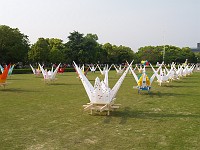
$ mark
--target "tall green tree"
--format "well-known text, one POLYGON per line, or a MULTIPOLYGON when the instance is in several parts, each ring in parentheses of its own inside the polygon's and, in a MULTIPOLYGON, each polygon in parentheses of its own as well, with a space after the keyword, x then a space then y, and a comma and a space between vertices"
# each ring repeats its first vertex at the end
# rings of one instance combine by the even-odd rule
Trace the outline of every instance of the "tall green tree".
POLYGON ((138 63, 143 60, 146 60, 152 63, 153 64, 154 64, 159 61, 162 61, 162 53, 163 49, 162 47, 147 46, 139 48, 138 53, 137 51, 137 56, 139 60, 139 62, 138 63))
POLYGON ((65 55, 66 59, 70 62, 74 61, 78 63, 79 63, 79 57, 81 54, 83 50, 83 43, 84 39, 83 34, 82 34, 77 31, 75 31, 71 33, 70 34, 68 37, 69 41, 65 44, 65 55))
POLYGON ((109 43, 105 43, 103 46, 103 48, 107 53, 107 59, 108 63, 113 64, 111 63, 119 64, 126 61, 126 60, 130 62, 132 60, 135 58, 135 54, 134 53, 131 49, 131 48, 124 46, 120 45, 120 46, 113 45, 109 43))
POLYGON ((33 62, 43 62, 45 63, 49 62, 50 46, 48 42, 48 39, 40 38, 39 38, 36 43, 32 45, 30 51, 29 49, 28 57, 29 55, 29 60, 33 62))
POLYGON ((52 39, 47 39, 48 41, 50 51, 49 54, 49 62, 54 63, 58 63, 66 61, 64 59, 64 45, 62 40, 60 39, 54 38, 50 38, 52 39))
POLYGON ((195 53, 195 58, 197 60, 193 62, 198 63, 200 63, 200 52, 196 52, 198 53, 195 53))
POLYGON ((104 46, 99 44, 98 43, 98 47, 96 52, 96 56, 95 63, 99 63, 106 64, 108 63, 108 53, 106 49, 102 47, 104 46))
POLYGON ((181 58, 180 62, 183 62, 187 59, 189 63, 193 63, 196 62, 196 57, 194 53, 194 51, 193 53, 189 47, 183 47, 181 50, 180 54, 182 59, 181 58))
POLYGON ((131 48, 125 46, 119 45, 121 46, 116 47, 116 51, 118 59, 117 58, 118 63, 121 63, 127 61, 129 62, 133 60, 134 58, 135 60, 135 55, 133 51, 132 52, 131 48))
POLYGON ((95 34, 88 34, 85 36, 84 37, 82 45, 83 46, 81 51, 79 53, 79 61, 83 63, 87 62, 88 63, 95 63, 96 61, 96 55, 99 48, 99 45, 97 41, 98 40, 98 36, 95 34))
POLYGON ((8 26, 4 25, 0 25, 0 63, 10 63, 23 62, 27 61, 28 52, 29 48, 29 43, 28 36, 20 32, 18 28, 11 28, 8 26))
POLYGON ((97 55, 99 55, 99 50, 101 49, 101 45, 99 45, 98 41, 97 43, 98 37, 96 34, 88 34, 85 36, 82 34, 76 31, 75 31, 71 33, 70 34, 68 37, 69 41, 65 44, 65 56, 67 61, 70 62, 74 61, 78 63, 95 63, 96 61, 97 55))
POLYGON ((116 50, 113 45, 109 43, 105 43, 102 47, 107 53, 107 63, 111 63, 109 64, 113 63, 117 63, 117 57, 116 50))
POLYGON ((174 62, 181 63, 185 62, 185 61, 187 58, 189 62, 195 62, 196 58, 194 54, 190 49, 191 48, 186 47, 182 48, 182 49, 178 47, 170 45, 167 45, 163 46, 147 46, 139 48, 139 50, 137 53, 137 55, 138 59, 143 60, 147 60, 152 63, 155 64, 156 62, 160 62, 160 64, 163 60, 166 64, 174 62))

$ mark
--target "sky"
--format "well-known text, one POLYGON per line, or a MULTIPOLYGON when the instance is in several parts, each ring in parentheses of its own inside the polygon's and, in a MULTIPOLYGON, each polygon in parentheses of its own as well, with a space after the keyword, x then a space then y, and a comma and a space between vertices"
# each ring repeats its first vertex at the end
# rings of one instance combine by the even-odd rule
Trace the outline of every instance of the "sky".
POLYGON ((129 47, 136 52, 140 47, 149 46, 165 45, 166 44, 181 47, 190 47, 195 48, 200 41, 200 0, 0 0, 0 25, 6 25, 12 28, 17 28, 24 34, 28 36, 31 44, 35 43, 39 37, 48 38, 58 38, 66 42, 68 41, 68 37, 74 30, 85 35, 89 33, 97 34, 99 43, 104 44, 108 42, 117 46, 121 45, 129 47))

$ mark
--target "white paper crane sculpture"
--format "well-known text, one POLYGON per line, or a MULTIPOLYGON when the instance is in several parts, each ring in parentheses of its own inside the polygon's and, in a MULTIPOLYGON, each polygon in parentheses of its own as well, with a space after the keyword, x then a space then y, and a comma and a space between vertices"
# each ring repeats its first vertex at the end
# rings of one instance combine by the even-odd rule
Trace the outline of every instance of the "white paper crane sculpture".
POLYGON ((113 64, 109 67, 107 66, 109 65, 105 65, 105 68, 104 66, 103 71, 97 63, 97 66, 101 74, 101 75, 105 75, 105 72, 108 71, 109 72, 113 64))
POLYGON ((122 74, 125 69, 125 66, 123 69, 121 65, 117 68, 115 65, 113 65, 117 73, 118 74, 122 74))
POLYGON ((88 65, 91 72, 95 73, 97 66, 95 68, 94 65, 90 66, 91 65, 88 65))
POLYGON ((52 70, 51 71, 49 70, 50 71, 44 70, 44 68, 39 64, 40 69, 42 72, 44 79, 45 83, 47 81, 51 81, 55 80, 56 75, 58 71, 60 64, 58 65, 54 71, 53 72, 53 67, 52 65, 52 70))
POLYGON ((166 68, 167 70, 166 66, 163 70, 162 67, 164 65, 164 61, 159 67, 156 71, 153 66, 150 64, 151 67, 157 79, 157 83, 158 82, 160 86, 164 83, 169 83, 169 82, 170 77, 169 79, 171 72, 170 71, 172 70, 168 71, 169 70, 165 71, 166 68), (160 71, 159 75, 158 73, 160 69, 160 71), (167 75, 166 73, 167 71, 167 75))
POLYGON ((41 72, 39 65, 37 69, 33 68, 33 67, 30 63, 30 66, 34 75, 39 76, 41 72))
POLYGON ((78 73, 84 87, 88 96, 90 101, 91 102, 86 105, 82 105, 84 106, 84 110, 90 110, 92 115, 92 111, 94 110, 102 112, 103 111, 107 111, 108 116, 110 112, 111 111, 115 109, 120 107, 118 106, 120 105, 114 104, 115 97, 126 75, 129 69, 129 68, 132 64, 132 61, 131 63, 127 68, 126 70, 117 82, 112 89, 110 87, 109 89, 108 80, 108 70, 105 70, 105 76, 103 81, 99 81, 101 80, 97 77, 95 80, 95 83, 93 87, 92 85, 82 72, 75 62, 73 62, 76 69, 78 73))

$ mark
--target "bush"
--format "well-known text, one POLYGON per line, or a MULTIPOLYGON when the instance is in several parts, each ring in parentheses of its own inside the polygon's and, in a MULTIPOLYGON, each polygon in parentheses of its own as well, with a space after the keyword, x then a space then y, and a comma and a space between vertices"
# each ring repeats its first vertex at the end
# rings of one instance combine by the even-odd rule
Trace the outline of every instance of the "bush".
POLYGON ((13 69, 13 74, 31 74, 32 72, 32 70, 30 69, 13 69))
MULTIPOLYGON (((31 68, 27 69, 13 69, 13 74, 32 74, 33 73, 31 69, 31 68)), ((75 69, 73 68, 65 68, 65 71, 63 72, 75 72, 75 69)), ((51 68, 47 68, 47 70, 51 70, 51 68)))

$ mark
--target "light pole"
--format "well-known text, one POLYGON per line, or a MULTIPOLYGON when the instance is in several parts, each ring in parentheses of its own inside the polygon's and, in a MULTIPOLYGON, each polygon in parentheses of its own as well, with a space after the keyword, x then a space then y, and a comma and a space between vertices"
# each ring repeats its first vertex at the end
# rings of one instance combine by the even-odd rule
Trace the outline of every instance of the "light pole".
POLYGON ((163 63, 165 59, 165 46, 164 44, 163 55, 163 63))

